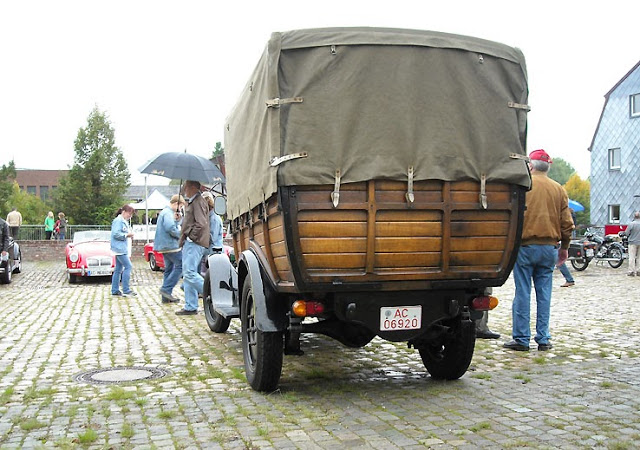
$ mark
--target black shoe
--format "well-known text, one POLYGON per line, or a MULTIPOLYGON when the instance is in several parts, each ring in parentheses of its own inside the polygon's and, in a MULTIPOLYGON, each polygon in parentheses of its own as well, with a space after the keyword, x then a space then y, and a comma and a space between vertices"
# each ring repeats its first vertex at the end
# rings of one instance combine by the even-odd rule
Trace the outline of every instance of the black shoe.
POLYGON ((496 339, 500 338, 500 334, 487 329, 488 330, 482 331, 476 331, 476 338, 483 339, 496 339))
POLYGON ((190 310, 182 309, 175 312, 175 314, 179 316, 186 315, 195 315, 199 312, 196 310, 190 310))
POLYGON ((123 293, 120 291, 118 291, 114 293, 111 293, 112 296, 123 296, 123 293))
POLYGON ((529 351, 529 346, 527 346, 520 344, 514 340, 512 340, 503 344, 503 347, 511 350, 520 351, 529 351))
POLYGON ((165 304, 174 303, 180 302, 180 299, 174 297, 172 298, 162 297, 161 299, 162 303, 167 303, 165 304))
POLYGON ((544 344, 539 344, 538 346, 538 350, 541 351, 547 351, 553 348, 553 345, 550 343, 546 343, 544 344))

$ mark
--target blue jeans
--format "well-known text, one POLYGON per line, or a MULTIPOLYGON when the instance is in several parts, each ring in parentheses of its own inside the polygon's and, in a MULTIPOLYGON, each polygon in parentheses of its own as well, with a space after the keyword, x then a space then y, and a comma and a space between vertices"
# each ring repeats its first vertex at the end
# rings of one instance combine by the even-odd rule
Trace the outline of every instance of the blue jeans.
POLYGON ((565 262, 561 265, 557 267, 567 282, 573 283, 575 282, 565 262))
POLYGON ((164 292, 171 295, 174 288, 182 275, 182 251, 177 251, 179 252, 163 253, 164 263, 165 264, 162 287, 160 289, 164 292))
POLYGON ((198 294, 203 292, 204 279, 199 272, 199 265, 204 252, 208 249, 188 240, 184 242, 182 253, 182 262, 184 286, 185 298, 185 305, 184 309, 191 311, 197 310, 198 306, 198 294))
POLYGON ((515 296, 512 307, 513 330, 512 335, 514 340, 521 345, 529 346, 531 334, 530 329, 530 306, 531 284, 532 278, 535 289, 537 309, 535 341, 539 344, 547 344, 551 338, 549 327, 553 271, 557 257, 557 249, 551 245, 529 245, 520 248, 515 266, 513 271, 515 284, 515 296))
POLYGON ((132 265, 128 255, 124 254, 122 255, 116 255, 116 262, 114 272, 112 276, 112 286, 111 290, 112 294, 113 294, 119 291, 120 278, 122 277, 122 293, 129 293, 131 292, 129 284, 130 282, 130 276, 132 268, 132 265))

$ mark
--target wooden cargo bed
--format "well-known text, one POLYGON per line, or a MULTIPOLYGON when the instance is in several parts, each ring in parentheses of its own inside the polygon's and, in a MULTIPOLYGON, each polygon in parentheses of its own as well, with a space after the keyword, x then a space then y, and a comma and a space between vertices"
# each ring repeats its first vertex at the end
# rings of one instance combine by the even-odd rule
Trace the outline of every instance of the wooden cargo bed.
POLYGON ((511 269, 519 236, 518 225, 524 210, 524 189, 506 184, 486 184, 487 210, 480 207, 480 183, 431 181, 413 183, 414 203, 406 201, 407 184, 403 182, 376 180, 340 186, 340 201, 336 209, 331 202, 332 186, 282 187, 278 195, 233 222, 234 247, 237 255, 251 247, 255 250, 273 284, 282 291, 297 291, 310 288, 344 286, 352 283, 379 289, 414 289, 424 287, 426 283, 445 280, 497 280, 494 285, 502 284, 511 269))

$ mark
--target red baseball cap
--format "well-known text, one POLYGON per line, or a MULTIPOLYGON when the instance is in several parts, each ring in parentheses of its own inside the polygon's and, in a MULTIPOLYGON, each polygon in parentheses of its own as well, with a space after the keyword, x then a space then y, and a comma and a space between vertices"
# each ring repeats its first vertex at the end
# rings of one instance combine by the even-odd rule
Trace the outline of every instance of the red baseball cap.
POLYGON ((546 152, 544 149, 539 149, 532 152, 531 152, 529 156, 530 160, 538 160, 546 162, 550 164, 552 163, 552 159, 551 158, 546 152))

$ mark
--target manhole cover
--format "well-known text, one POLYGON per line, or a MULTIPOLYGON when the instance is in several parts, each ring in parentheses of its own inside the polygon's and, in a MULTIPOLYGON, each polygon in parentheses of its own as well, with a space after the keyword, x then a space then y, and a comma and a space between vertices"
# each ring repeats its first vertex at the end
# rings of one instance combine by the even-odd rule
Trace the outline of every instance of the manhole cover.
POLYGON ((76 381, 95 384, 113 384, 128 383, 143 380, 148 380, 161 378, 170 374, 170 370, 154 367, 117 367, 113 368, 96 369, 78 374, 72 378, 76 381))

